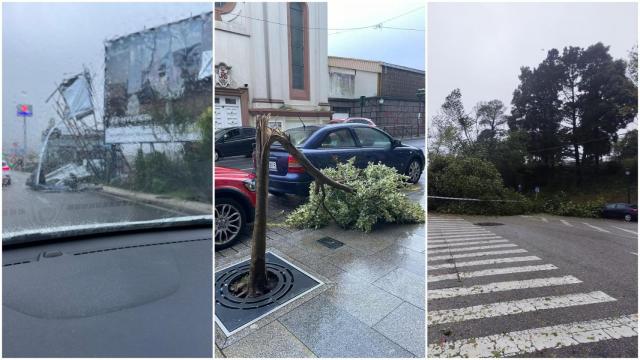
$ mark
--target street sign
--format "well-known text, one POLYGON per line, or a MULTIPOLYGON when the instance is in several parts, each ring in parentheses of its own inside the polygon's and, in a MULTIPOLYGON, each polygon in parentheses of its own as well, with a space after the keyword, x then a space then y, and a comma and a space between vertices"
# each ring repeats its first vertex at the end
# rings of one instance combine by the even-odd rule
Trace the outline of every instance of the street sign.
POLYGON ((32 106, 31 104, 18 104, 17 107, 17 115, 20 116, 25 117, 29 116, 29 117, 33 115, 33 111, 32 106))

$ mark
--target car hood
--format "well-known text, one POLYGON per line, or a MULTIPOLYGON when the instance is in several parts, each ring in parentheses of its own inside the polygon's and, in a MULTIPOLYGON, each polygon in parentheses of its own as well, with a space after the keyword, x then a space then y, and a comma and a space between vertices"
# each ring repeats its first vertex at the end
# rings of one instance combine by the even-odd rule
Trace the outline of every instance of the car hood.
POLYGON ((255 177, 254 173, 249 173, 238 169, 234 169, 230 168, 216 166, 214 170, 215 174, 215 179, 217 180, 221 179, 236 180, 250 179, 255 177))

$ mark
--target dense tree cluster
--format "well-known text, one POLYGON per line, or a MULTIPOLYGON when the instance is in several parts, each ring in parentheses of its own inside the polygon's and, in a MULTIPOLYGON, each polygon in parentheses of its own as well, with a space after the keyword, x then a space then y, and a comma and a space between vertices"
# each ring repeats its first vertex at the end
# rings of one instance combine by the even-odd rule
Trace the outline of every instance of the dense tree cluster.
POLYGON ((629 52, 629 60, 615 59, 609 54, 609 48, 600 42, 586 48, 576 47, 566 47, 560 51, 556 49, 549 50, 545 58, 535 67, 521 67, 519 77, 520 83, 514 91, 509 114, 506 106, 499 100, 480 102, 469 112, 464 110, 461 89, 454 89, 446 98, 438 114, 431 119, 429 138, 429 151, 433 155, 473 156, 492 162, 501 174, 506 185, 516 188, 528 174, 551 176, 557 168, 573 168, 575 179, 580 182, 586 170, 591 172, 601 167, 602 160, 624 162, 624 166, 637 164, 637 131, 623 131, 637 116, 637 47, 629 52))

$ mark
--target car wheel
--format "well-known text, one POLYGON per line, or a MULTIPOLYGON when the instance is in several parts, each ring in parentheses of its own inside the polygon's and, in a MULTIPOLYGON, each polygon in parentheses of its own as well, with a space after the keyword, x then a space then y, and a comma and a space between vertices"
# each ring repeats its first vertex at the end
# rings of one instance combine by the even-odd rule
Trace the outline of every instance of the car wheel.
POLYGON ((625 214, 624 219, 626 222, 630 222, 632 219, 632 215, 630 214, 625 214))
POLYGON ((414 184, 418 182, 421 176, 422 171, 422 167, 420 161, 416 159, 412 159, 408 167, 406 174, 408 176, 408 180, 407 181, 414 184))
POLYGON ((219 159, 219 154, 217 150, 215 152, 215 161, 217 162, 219 159))
POLYGON ((244 209, 239 203, 232 199, 228 198, 216 198, 215 203, 215 249, 220 250, 233 245, 240 236, 244 228, 246 220, 244 209))

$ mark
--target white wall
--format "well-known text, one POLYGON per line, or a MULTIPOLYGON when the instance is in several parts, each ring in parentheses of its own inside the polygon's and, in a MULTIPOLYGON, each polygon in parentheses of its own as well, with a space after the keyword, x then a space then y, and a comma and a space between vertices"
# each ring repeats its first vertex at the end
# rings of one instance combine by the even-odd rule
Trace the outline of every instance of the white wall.
MULTIPOLYGON (((250 24, 246 18, 242 17, 237 17, 227 14, 222 14, 223 21, 216 21, 215 28, 215 40, 214 65, 218 65, 221 61, 232 67, 230 73, 232 80, 231 88, 242 88, 247 83, 249 88, 253 88, 251 61, 250 55, 252 46, 249 30, 250 24), (225 22, 232 19, 234 21, 225 22)), ((232 13, 240 12, 247 16, 251 16, 247 4, 238 2, 232 13)))
POLYGON ((378 73, 363 71, 356 71, 355 82, 355 97, 365 96, 370 97, 378 95, 378 79, 379 75, 378 73))
POLYGON ((289 70, 288 27, 276 24, 287 24, 288 3, 237 3, 231 14, 241 14, 242 16, 222 14, 223 21, 216 21, 215 42, 215 64, 225 62, 232 67, 231 74, 236 83, 234 87, 242 87, 245 83, 249 84, 250 98, 268 98, 284 100, 287 105, 304 110, 315 110, 319 104, 328 102, 329 80, 326 70, 328 65, 327 53, 328 49, 327 30, 314 30, 313 28, 327 28, 327 3, 307 3, 309 19, 309 55, 310 100, 289 100, 289 70), (252 20, 245 17, 270 20, 273 24, 252 20), (267 54, 270 60, 267 65, 267 54))

